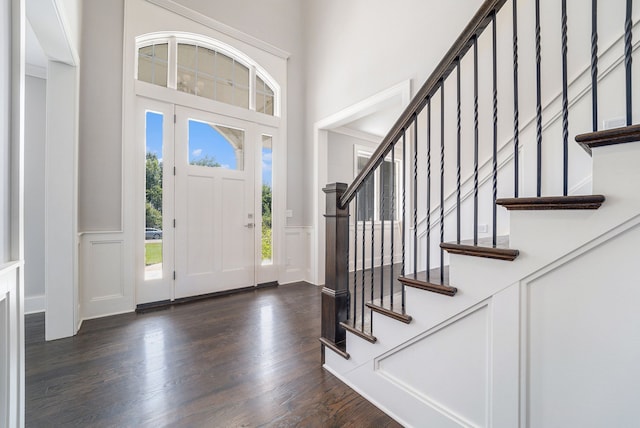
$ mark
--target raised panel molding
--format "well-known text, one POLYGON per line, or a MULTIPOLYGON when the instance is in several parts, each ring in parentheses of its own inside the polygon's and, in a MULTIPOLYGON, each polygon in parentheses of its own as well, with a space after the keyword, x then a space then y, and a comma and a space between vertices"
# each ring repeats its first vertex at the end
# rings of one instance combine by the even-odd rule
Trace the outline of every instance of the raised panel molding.
POLYGON ((524 282, 523 305, 523 369, 522 378, 527 380, 521 390, 523 414, 521 424, 530 427, 565 426, 596 427, 601 426, 635 426, 640 418, 637 386, 640 382, 640 370, 636 362, 640 359, 640 344, 635 338, 640 330, 640 314, 637 309, 640 293, 636 278, 640 274, 634 249, 640 237, 640 226, 637 225, 623 234, 605 237, 599 246, 589 245, 524 282))
POLYGON ((489 426, 491 394, 489 377, 491 370, 491 310, 489 302, 483 302, 460 315, 442 324, 387 352, 374 360, 374 369, 377 374, 462 426, 489 426))
POLYGON ((126 312, 133 310, 132 288, 125 283, 125 241, 121 233, 113 233, 111 234, 84 234, 81 238, 81 270, 80 274, 83 300, 82 310, 83 320, 126 312))
POLYGON ((300 281, 310 281, 311 251, 311 234, 312 228, 305 226, 288 226, 284 228, 284 257, 279 277, 279 283, 283 284, 300 281))

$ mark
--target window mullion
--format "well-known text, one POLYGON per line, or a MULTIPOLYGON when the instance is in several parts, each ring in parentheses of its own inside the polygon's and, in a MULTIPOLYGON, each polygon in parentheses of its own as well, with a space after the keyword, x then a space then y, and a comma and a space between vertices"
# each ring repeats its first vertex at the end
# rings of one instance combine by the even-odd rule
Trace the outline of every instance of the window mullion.
POLYGON ((177 89, 177 68, 178 64, 177 57, 177 42, 175 37, 170 37, 168 45, 168 66, 167 87, 173 89, 177 89))
POLYGON ((256 111, 256 90, 257 90, 255 82, 256 82, 256 69, 254 65, 248 68, 250 72, 249 79, 249 109, 255 111, 256 111))

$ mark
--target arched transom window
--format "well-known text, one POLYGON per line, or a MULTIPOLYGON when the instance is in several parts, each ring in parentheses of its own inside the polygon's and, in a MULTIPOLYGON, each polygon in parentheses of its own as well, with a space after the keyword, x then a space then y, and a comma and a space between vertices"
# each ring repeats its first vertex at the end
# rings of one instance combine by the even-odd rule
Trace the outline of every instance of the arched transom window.
POLYGON ((163 34, 154 33, 138 37, 136 41, 137 49, 136 79, 146 82, 273 116, 280 116, 279 87, 271 76, 253 60, 238 50, 219 41, 201 36, 183 33, 163 34))

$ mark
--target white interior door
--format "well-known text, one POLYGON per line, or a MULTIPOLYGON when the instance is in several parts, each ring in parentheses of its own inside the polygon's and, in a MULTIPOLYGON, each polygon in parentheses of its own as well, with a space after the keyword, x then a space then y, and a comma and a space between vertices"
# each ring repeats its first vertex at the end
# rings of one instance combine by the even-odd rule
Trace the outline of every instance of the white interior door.
POLYGON ((175 298, 205 294, 255 285, 255 182, 254 178, 255 146, 258 137, 255 125, 247 122, 192 109, 176 106, 175 171, 176 192, 175 197, 175 298))

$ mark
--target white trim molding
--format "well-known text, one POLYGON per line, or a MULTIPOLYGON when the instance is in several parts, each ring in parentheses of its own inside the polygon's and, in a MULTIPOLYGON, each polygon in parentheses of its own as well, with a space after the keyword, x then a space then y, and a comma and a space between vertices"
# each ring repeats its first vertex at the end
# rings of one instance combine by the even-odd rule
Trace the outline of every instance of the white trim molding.
POLYGON ((324 257, 325 244, 324 239, 325 228, 323 220, 325 198, 323 192, 319 190, 327 184, 327 173, 328 161, 327 157, 328 131, 338 130, 338 132, 344 133, 344 125, 376 112, 391 99, 400 97, 402 108, 407 106, 411 99, 411 80, 406 80, 373 95, 315 123, 313 131, 314 138, 313 147, 313 159, 315 159, 313 174, 313 224, 311 272, 310 282, 319 285, 324 283, 324 272, 322 268, 324 264, 324 257))

